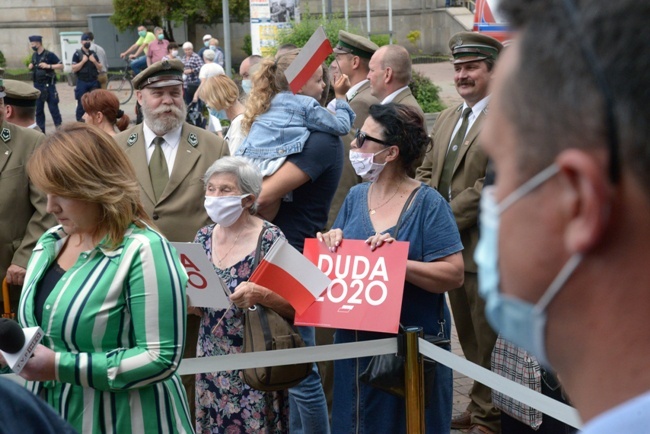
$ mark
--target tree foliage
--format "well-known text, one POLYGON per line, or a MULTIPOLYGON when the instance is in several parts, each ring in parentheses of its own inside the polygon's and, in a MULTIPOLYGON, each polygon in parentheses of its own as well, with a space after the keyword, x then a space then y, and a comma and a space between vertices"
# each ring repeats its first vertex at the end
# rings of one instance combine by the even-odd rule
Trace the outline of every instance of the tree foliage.
MULTIPOLYGON (((120 31, 146 23, 160 25, 164 19, 171 21, 181 22, 185 20, 189 23, 215 24, 222 19, 222 0, 113 0, 114 12, 111 21, 120 31)), ((229 0, 229 9, 231 21, 244 22, 249 14, 249 2, 245 0, 229 0)))

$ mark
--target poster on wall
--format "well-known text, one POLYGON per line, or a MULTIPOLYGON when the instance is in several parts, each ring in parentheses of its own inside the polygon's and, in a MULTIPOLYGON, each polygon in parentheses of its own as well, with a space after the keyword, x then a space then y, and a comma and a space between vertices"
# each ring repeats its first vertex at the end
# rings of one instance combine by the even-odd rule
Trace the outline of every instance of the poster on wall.
POLYGON ((250 2, 251 34, 252 53, 264 56, 268 56, 273 54, 278 40, 278 34, 281 29, 291 28, 291 22, 300 20, 298 0, 254 0, 250 2))

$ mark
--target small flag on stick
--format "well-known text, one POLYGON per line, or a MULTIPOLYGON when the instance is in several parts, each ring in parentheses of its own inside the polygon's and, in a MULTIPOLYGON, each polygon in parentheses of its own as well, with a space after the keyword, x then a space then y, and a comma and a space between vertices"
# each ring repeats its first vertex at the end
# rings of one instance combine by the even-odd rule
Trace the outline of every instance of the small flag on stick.
POLYGON ((287 300, 293 306, 297 313, 302 313, 325 291, 331 281, 320 269, 289 244, 285 239, 278 239, 260 262, 248 281, 261 285, 275 292, 287 300))
POLYGON ((299 54, 285 71, 285 75, 289 84, 291 90, 295 95, 299 91, 330 54, 334 52, 322 26, 320 26, 301 49, 299 54))

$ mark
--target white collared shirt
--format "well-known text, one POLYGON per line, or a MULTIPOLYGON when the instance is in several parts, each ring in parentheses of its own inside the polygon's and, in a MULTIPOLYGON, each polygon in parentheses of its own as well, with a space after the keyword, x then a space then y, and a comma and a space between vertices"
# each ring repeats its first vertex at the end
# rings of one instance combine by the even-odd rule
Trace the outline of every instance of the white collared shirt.
POLYGON ((358 91, 365 83, 369 81, 368 79, 365 79, 352 86, 351 87, 346 94, 346 97, 348 101, 349 101, 355 97, 358 91))
MULTIPOLYGON (((161 145, 166 160, 170 178, 180 142, 182 128, 182 124, 180 127, 169 132, 163 136, 165 143, 161 145)), ((147 161, 149 163, 155 148, 153 141, 157 136, 147 125, 146 122, 143 122, 143 131, 147 161)))
POLYGON ((621 404, 599 415, 588 422, 582 429, 581 434, 587 434, 638 433, 643 433, 648 432, 648 428, 647 415, 650 408, 650 391, 621 404))
MULTIPOLYGON (((473 124, 476 120, 482 111, 486 109, 489 102, 490 94, 477 103, 472 107, 472 111, 468 118, 468 126, 466 131, 466 135, 469 132, 473 124)), ((461 116, 458 121, 452 133, 450 141, 448 148, 454 139, 458 130, 460 129, 462 123, 463 117, 461 116)), ((462 114, 468 106, 467 103, 464 103, 460 110, 462 114)))
POLYGON ((381 105, 386 104, 392 102, 399 93, 406 89, 408 89, 408 85, 401 88, 390 94, 382 100, 381 105))

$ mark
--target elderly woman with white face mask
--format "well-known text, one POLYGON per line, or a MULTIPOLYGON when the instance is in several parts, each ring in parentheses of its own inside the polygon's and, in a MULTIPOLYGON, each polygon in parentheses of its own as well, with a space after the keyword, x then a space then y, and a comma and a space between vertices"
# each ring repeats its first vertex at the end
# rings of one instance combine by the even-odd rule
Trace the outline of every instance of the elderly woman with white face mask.
MULTIPOLYGON (((243 350, 244 310, 255 304, 260 304, 270 308, 287 318, 292 319, 295 311, 287 301, 269 289, 248 281, 252 271, 259 239, 261 244, 260 256, 263 257, 277 238, 285 238, 279 228, 256 216, 256 201, 261 192, 262 176, 258 169, 242 157, 224 157, 213 163, 204 176, 205 188, 205 209, 214 223, 199 230, 194 242, 202 245, 215 270, 232 293, 230 297, 233 304, 227 309, 193 308, 202 318, 197 347, 197 357, 203 357, 239 353, 243 350)), ((251 389, 241 378, 240 371, 232 371, 196 374, 196 432, 212 432, 217 428, 222 432, 229 432, 229 427, 259 432, 288 432, 288 397, 286 391, 264 392, 251 389)))

